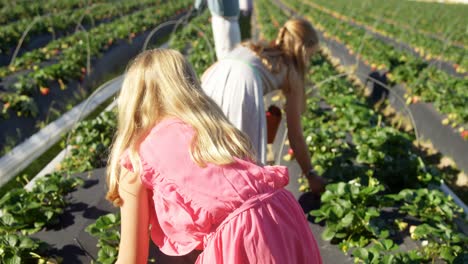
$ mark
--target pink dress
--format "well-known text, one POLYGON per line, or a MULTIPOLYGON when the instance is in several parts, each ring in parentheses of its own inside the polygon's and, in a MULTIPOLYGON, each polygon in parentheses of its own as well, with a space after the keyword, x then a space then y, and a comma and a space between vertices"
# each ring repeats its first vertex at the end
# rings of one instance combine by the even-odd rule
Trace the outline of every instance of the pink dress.
MULTIPOLYGON (((192 127, 175 118, 164 120, 155 126, 140 146, 139 153, 142 164, 141 180, 150 191, 152 197, 150 219, 152 241, 167 255, 185 255, 196 249, 204 251, 199 256, 196 263, 218 264, 225 263, 289 263, 322 263, 318 247, 301 208, 291 193, 284 189, 289 180, 286 166, 259 166, 253 163, 239 159, 233 164, 221 166, 209 164, 205 167, 200 167, 191 159, 189 151, 194 131, 192 127)), ((132 165, 127 156, 123 154, 122 165, 132 171, 132 165)))

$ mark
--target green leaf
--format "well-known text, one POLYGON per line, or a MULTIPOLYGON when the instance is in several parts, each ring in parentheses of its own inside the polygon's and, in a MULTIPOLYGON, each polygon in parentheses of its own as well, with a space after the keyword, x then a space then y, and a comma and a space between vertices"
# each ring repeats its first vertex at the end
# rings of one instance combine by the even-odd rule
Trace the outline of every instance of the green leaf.
POLYGON ((6 225, 10 225, 14 224, 15 220, 13 216, 10 214, 5 214, 1 217, 1 221, 6 225))
POLYGON ((343 219, 342 217, 341 223, 343 227, 348 227, 352 223, 354 218, 354 214, 351 212, 349 212, 343 219))
POLYGON ((370 220, 368 219, 379 216, 381 214, 374 208, 372 207, 367 210, 365 216, 366 214, 366 219, 370 220))
POLYGON ((339 182, 336 187, 336 192, 339 196, 343 196, 341 195, 345 194, 345 192, 346 184, 342 182, 339 182))
POLYGON ((14 256, 5 260, 5 264, 21 264, 21 257, 17 256, 14 256))
POLYGON ((392 240, 388 239, 386 239, 382 241, 382 245, 384 246, 384 249, 389 251, 394 249, 395 245, 395 244, 392 240))
POLYGON ((16 245, 18 241, 18 236, 13 234, 8 234, 6 237, 7 242, 10 247, 16 247, 16 245))
POLYGON ((322 194, 321 199, 322 202, 328 202, 334 199, 334 195, 328 190, 326 192, 322 194))
POLYGON ((110 223, 115 223, 117 219, 115 214, 109 214, 104 217, 108 219, 110 223))
POLYGON ((330 229, 332 228, 326 227, 324 231, 321 236, 322 236, 322 240, 323 239, 326 241, 330 241, 335 236, 336 232, 337 231, 330 229))
POLYGON ((382 230, 379 234, 379 238, 384 239, 388 237, 389 237, 390 234, 388 230, 382 230))
POLYGON ((34 242, 31 238, 27 237, 23 237, 21 240, 19 247, 19 248, 23 248, 25 249, 29 248, 31 249, 36 247, 34 246, 36 246, 34 242))
POLYGON ((440 255, 442 259, 446 260, 451 263, 452 263, 456 256, 455 255, 452 249, 448 247, 442 247, 440 251, 440 255))
POLYGON ((55 214, 51 211, 46 211, 45 214, 47 220, 50 220, 53 216, 55 214))
POLYGON ((360 248, 353 251, 353 256, 363 260, 367 260, 369 256, 368 254, 368 250, 364 248, 360 248))
POLYGON ((335 207, 332 207, 332 212, 339 218, 341 218, 343 216, 344 212, 341 206, 337 205, 333 206, 335 207))
POLYGON ((395 263, 395 256, 393 255, 385 255, 383 258, 383 263, 386 264, 391 264, 395 263))

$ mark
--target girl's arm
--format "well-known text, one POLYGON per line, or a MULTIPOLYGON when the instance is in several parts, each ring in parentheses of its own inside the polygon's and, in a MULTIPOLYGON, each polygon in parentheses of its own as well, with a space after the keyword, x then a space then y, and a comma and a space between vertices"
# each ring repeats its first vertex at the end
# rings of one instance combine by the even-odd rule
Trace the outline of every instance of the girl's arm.
POLYGON ((302 93, 296 89, 290 89, 286 94, 286 104, 285 108, 286 114, 286 119, 288 131, 288 136, 291 148, 294 152, 296 159, 300 166, 302 171, 306 175, 312 168, 308 148, 303 135, 303 131, 301 122, 302 102, 302 93))
POLYGON ((320 193, 324 191, 325 181, 313 172, 308 147, 304 138, 301 120, 301 115, 304 110, 304 93, 299 89, 290 89, 286 94, 286 105, 285 109, 286 113, 286 119, 288 130, 288 136, 291 148, 294 152, 297 161, 303 173, 308 178, 310 190, 314 193, 320 193))
POLYGON ((119 183, 119 193, 123 203, 120 209, 121 213, 121 236, 117 264, 136 263, 147 263, 149 244, 149 206, 147 189, 143 186, 141 181, 137 175, 127 171, 122 173, 122 176, 119 183))

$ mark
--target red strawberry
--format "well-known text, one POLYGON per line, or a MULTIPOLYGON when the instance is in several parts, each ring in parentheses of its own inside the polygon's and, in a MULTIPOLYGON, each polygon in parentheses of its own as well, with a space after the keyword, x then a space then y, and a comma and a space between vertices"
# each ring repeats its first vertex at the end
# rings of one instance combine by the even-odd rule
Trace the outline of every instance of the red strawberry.
POLYGON ((460 134, 463 139, 468 140, 468 130, 463 130, 460 134))
POLYGON ((294 151, 290 148, 288 151, 288 154, 292 156, 294 155, 294 151))
POLYGON ((45 96, 46 94, 47 96, 50 92, 50 89, 47 87, 40 87, 40 93, 45 96))

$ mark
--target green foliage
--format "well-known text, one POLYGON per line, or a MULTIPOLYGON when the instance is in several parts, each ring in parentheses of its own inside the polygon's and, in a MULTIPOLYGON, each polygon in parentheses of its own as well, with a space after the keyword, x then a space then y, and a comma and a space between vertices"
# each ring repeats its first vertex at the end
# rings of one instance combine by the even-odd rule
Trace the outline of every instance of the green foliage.
POLYGON ((108 150, 112 141, 112 139, 116 129, 116 114, 111 111, 103 113, 92 120, 81 122, 78 127, 71 132, 71 136, 69 141, 63 141, 63 148, 67 145, 71 147, 71 154, 65 158, 61 165, 65 173, 69 174, 88 171, 95 168, 103 167, 106 163, 109 155, 108 150))
POLYGON ((40 251, 44 249, 44 244, 36 240, 30 238, 22 234, 18 234, 4 233, 0 230, 0 263, 10 264, 31 263, 36 259, 44 259, 36 253, 29 254, 31 252, 40 251))
POLYGON ((320 209, 312 211, 311 215, 316 216, 315 221, 318 222, 325 220, 326 227, 322 235, 323 240, 330 240, 341 241, 340 247, 347 250, 352 247, 364 247, 370 242, 370 238, 385 238, 389 236, 389 231, 382 228, 383 224, 378 220, 382 197, 378 195, 384 188, 377 180, 370 178, 367 186, 362 186, 358 180, 349 183, 339 182, 335 184, 331 184, 326 187, 326 191, 321 198, 322 204, 320 209))
MULTIPOLYGON (((52 84, 59 84, 61 89, 66 89, 68 81, 82 81, 86 76, 87 72, 88 50, 91 59, 100 56, 112 46, 119 41, 126 40, 131 41, 135 38, 137 34, 145 31, 168 18, 188 6, 191 2, 187 0, 182 1, 173 1, 162 4, 152 4, 146 8, 137 11, 118 18, 109 23, 104 23, 92 28, 87 32, 79 31, 67 37, 61 38, 51 42, 44 47, 27 53, 20 58, 9 68, 0 70, 0 78, 19 70, 24 69, 32 69, 32 71, 26 73, 16 80, 10 87, 6 87, 8 91, 12 91, 18 96, 29 96, 29 100, 37 100, 40 87, 47 88, 52 84), (46 60, 55 62, 44 66, 43 64, 46 60)), ((17 105, 2 98, 2 103, 9 103, 13 109, 17 105)), ((35 113, 17 111, 16 114, 19 116, 35 113)), ((8 109, 3 108, 3 111, 8 112, 8 109)), ((7 113, 2 115, 7 118, 7 113)), ((122 10, 118 10, 120 16, 122 10)))
MULTIPOLYGON (((417 96, 427 102, 433 103, 435 108, 443 114, 449 115, 453 127, 468 125, 468 112, 466 106, 468 98, 466 91, 468 79, 451 76, 420 58, 416 57, 409 51, 400 50, 383 40, 368 34, 365 28, 353 26, 350 22, 339 15, 326 10, 315 4, 301 0, 287 0, 287 5, 305 15, 315 26, 325 32, 326 37, 343 44, 351 54, 359 54, 359 59, 363 62, 378 69, 389 71, 388 77, 390 82, 403 83, 410 97, 417 96)), ((454 63, 461 63, 464 71, 468 68, 468 59, 459 48, 454 51, 450 51, 439 46, 436 50, 450 56, 454 63)), ((353 10, 361 5, 355 6, 355 2, 336 0, 329 2, 322 0, 320 4, 338 8, 333 2, 343 2, 338 5, 354 6, 353 10)), ((352 19, 361 20, 363 16, 358 15, 352 19)), ((373 26, 376 19, 372 19, 373 23, 364 26, 373 26)), ((433 45, 436 41, 432 40, 426 43, 433 45)), ((405 33, 398 36, 405 36, 410 34, 405 33)), ((373 5, 378 5, 374 0, 373 5)))
POLYGON ((97 246, 100 248, 97 261, 99 263, 115 263, 118 255, 118 249, 120 238, 120 214, 108 214, 98 218, 95 223, 88 226, 85 230, 94 237, 98 238, 98 242, 97 246))
POLYGON ((0 206, 2 213, 0 220, 0 233, 11 233, 19 230, 25 234, 31 234, 37 232, 46 225, 52 225, 58 223, 57 215, 61 215, 66 204, 65 195, 79 185, 82 184, 82 180, 78 178, 65 178, 61 173, 54 173, 38 181, 33 190, 28 191, 23 188, 14 189, 9 192, 0 199, 0 206))

